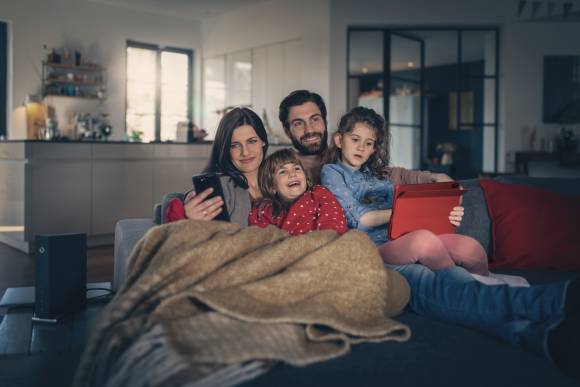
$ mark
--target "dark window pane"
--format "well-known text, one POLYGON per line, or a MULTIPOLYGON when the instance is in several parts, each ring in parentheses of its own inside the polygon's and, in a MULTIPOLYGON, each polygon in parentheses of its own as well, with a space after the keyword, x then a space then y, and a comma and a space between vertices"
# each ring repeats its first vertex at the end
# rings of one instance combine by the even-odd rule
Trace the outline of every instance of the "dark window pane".
POLYGON ((391 61, 390 65, 391 71, 391 76, 403 80, 420 82, 421 53, 421 39, 413 39, 395 34, 391 34, 391 61))
POLYGON ((468 77, 496 76, 496 31, 464 31, 462 33, 461 56, 462 67, 464 75, 468 77))

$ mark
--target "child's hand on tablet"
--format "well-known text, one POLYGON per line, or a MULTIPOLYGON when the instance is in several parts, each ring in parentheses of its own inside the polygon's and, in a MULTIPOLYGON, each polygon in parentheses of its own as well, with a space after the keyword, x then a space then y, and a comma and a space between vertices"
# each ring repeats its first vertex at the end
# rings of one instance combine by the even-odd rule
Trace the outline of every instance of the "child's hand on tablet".
POLYGON ((449 218, 450 222, 455 226, 460 226, 464 213, 464 207, 460 206, 455 206, 450 213, 449 218))

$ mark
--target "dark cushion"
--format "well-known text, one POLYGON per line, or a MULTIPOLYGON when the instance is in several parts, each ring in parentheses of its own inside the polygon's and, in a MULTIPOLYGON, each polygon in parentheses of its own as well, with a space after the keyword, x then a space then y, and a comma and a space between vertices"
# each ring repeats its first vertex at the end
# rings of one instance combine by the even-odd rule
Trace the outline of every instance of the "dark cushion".
POLYGON ((456 230, 457 233, 469 236, 479 241, 489 255, 492 251, 491 224, 483 192, 478 179, 461 180, 461 186, 468 191, 463 195, 462 205, 465 209, 465 214, 461 224, 456 230))
POLYGON ((493 253, 490 257, 490 268, 546 269, 575 270, 580 269, 580 204, 580 196, 566 196, 540 188, 517 184, 505 184, 490 180, 482 180, 480 183, 483 188, 490 216, 492 220, 493 253))

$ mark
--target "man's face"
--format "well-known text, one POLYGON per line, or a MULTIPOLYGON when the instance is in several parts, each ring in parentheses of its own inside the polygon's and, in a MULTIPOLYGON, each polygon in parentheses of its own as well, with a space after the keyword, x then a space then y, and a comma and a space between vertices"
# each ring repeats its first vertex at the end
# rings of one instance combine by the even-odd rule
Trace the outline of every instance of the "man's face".
POLYGON ((291 107, 288 116, 288 122, 289 128, 285 128, 286 133, 290 138, 294 146, 301 155, 318 155, 325 151, 327 147, 327 130, 324 119, 317 105, 313 102, 307 102, 303 104, 291 107))

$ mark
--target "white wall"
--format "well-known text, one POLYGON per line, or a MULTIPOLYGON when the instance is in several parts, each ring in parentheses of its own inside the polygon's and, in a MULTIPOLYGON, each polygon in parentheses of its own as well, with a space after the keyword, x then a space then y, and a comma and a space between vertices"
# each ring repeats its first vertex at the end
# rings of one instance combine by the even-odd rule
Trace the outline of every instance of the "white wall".
MULTIPOLYGON (((298 0, 290 2, 282 0, 272 0, 251 5, 204 21, 203 26, 203 49, 205 58, 251 48, 259 47, 292 40, 301 40, 301 51, 299 58, 302 67, 301 82, 300 87, 318 92, 325 100, 329 100, 329 77, 330 39, 329 35, 330 21, 330 0, 298 0)), ((271 124, 278 124, 277 114, 269 117, 271 124)), ((271 101, 278 106, 281 101, 271 101)), ((293 90, 287 90, 286 94, 293 90)))
POLYGON ((562 125, 542 123, 543 75, 543 55, 580 55, 580 46, 577 42, 580 38, 580 23, 561 23, 557 24, 549 23, 520 23, 506 26, 505 31, 505 44, 504 59, 502 63, 504 68, 502 81, 504 94, 504 104, 506 111, 505 123, 506 131, 506 143, 509 151, 526 148, 527 144, 522 143, 522 126, 534 127, 538 128, 537 148, 542 138, 550 139, 562 125))
POLYGON ((580 23, 526 23, 517 21, 517 1, 493 0, 479 0, 475 1, 453 0, 424 1, 418 0, 360 0, 355 2, 347 0, 331 0, 331 47, 330 58, 329 123, 335 123, 347 107, 346 82, 347 57, 346 52, 347 27, 371 25, 388 26, 500 26, 500 62, 499 171, 512 170, 513 166, 509 161, 515 150, 522 149, 520 128, 525 125, 538 128, 547 134, 553 127, 542 123, 542 55, 580 55, 580 47, 577 42, 580 35, 580 23))
POLYGON ((9 126, 9 139, 25 138, 25 127, 22 127, 22 102, 27 94, 40 93, 41 85, 41 62, 43 58, 43 45, 53 48, 71 47, 78 48, 94 62, 101 64, 106 68, 107 80, 107 97, 104 108, 109 115, 113 128, 113 138, 121 139, 124 131, 125 95, 125 51, 127 39, 162 45, 169 45, 194 50, 194 104, 194 120, 199 119, 201 36, 201 23, 190 20, 97 4, 81 0, 18 0, 0 0, 0 17, 11 22, 11 32, 13 52, 11 57, 13 81, 11 91, 13 124, 9 126))
POLYGON ((125 89, 125 39, 194 48, 196 74, 194 85, 196 92, 195 120, 199 123, 201 81, 199 60, 202 54, 207 57, 297 39, 301 40, 302 87, 319 92, 327 102, 329 110, 329 127, 334 128, 347 105, 346 66, 346 35, 348 26, 378 25, 383 26, 498 26, 500 30, 500 135, 499 140, 500 170, 511 169, 512 152, 522 148, 521 126, 538 127, 540 136, 547 136, 554 127, 542 123, 542 56, 547 55, 580 55, 580 47, 577 43, 580 32, 580 23, 531 23, 517 21, 517 0, 388 0, 298 0, 294 1, 270 0, 251 5, 205 20, 201 24, 193 21, 116 8, 78 0, 13 1, 0 0, 0 19, 11 21, 14 53, 13 60, 13 107, 18 107, 26 95, 39 90, 42 44, 57 48, 68 43, 81 45, 84 51, 90 51, 108 70, 108 92, 107 107, 115 128, 115 137, 119 137, 124 126, 125 89))

